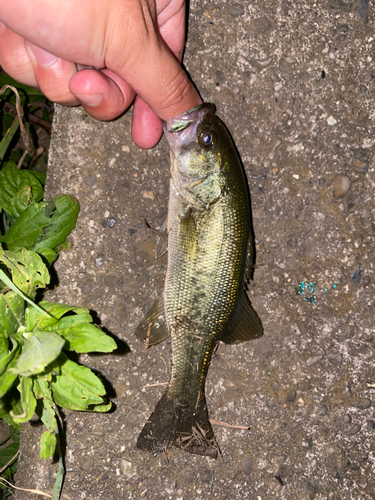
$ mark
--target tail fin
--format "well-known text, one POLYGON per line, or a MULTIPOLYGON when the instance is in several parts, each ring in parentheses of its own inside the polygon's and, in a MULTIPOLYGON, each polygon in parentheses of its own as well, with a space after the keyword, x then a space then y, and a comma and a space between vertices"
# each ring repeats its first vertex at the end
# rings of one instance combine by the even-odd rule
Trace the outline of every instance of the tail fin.
POLYGON ((208 414, 204 397, 200 400, 196 408, 192 408, 191 405, 185 404, 175 400, 167 390, 162 397, 140 434, 137 441, 137 447, 143 450, 153 453, 164 451, 172 446, 177 447, 194 454, 217 458, 219 451, 208 417, 208 414))

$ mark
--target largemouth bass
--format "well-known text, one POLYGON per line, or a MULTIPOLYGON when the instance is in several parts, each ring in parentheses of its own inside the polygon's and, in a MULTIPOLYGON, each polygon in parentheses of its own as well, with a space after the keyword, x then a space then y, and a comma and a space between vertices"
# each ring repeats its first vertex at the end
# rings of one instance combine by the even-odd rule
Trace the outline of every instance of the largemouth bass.
POLYGON ((143 429, 136 444, 139 448, 155 453, 173 446, 182 448, 189 452, 216 458, 219 450, 209 421, 204 392, 206 376, 212 354, 217 342, 232 343, 261 337, 263 332, 261 322, 251 305, 245 290, 252 271, 254 254, 248 188, 239 156, 226 128, 216 115, 213 104, 203 104, 166 122, 163 129, 171 151, 171 179, 167 226, 168 248, 168 264, 164 292, 160 299, 154 304, 137 331, 138 336, 147 336, 147 345, 158 343, 170 335, 172 340, 172 373, 169 385, 143 429))

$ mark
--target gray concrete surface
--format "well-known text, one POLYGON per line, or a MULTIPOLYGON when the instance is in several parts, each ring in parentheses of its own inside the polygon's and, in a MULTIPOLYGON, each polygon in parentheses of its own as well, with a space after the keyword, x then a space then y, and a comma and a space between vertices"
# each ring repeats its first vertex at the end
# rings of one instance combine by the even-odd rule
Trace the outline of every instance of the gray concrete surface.
MULTIPOLYGON (((146 351, 132 335, 146 308, 162 289, 166 260, 154 261, 155 236, 143 226, 143 218, 156 228, 167 214, 169 159, 165 140, 152 151, 140 151, 130 140, 130 113, 112 123, 97 123, 79 109, 56 108, 47 185, 49 197, 63 192, 75 195, 82 205, 71 251, 62 254, 56 266, 60 285, 49 297, 95 310, 103 326, 131 347, 127 353, 100 356, 81 356, 81 362, 99 371, 114 388, 115 412, 104 415, 65 412, 67 443, 67 473, 63 498, 78 500, 150 499, 196 500, 205 499, 366 500, 375 499, 375 379, 374 356, 375 120, 374 97, 375 67, 374 6, 367 1, 328 0, 297 2, 278 0, 191 2, 185 64, 204 99, 216 103, 219 114, 233 134, 249 179, 257 248, 256 270, 249 294, 264 324, 265 337, 251 343, 232 346, 221 345, 208 373, 207 396, 211 419, 234 425, 251 426, 249 431, 214 424, 214 429, 222 454, 216 461, 174 449, 155 458, 134 447, 139 433, 168 381, 170 366, 170 345, 166 343, 146 351), (106 219, 117 219, 112 229, 106 219)), ((38 429, 26 425, 22 438, 22 455, 17 485, 51 492, 56 465, 38 462, 38 429)), ((37 499, 30 493, 18 494, 17 499, 37 499)))

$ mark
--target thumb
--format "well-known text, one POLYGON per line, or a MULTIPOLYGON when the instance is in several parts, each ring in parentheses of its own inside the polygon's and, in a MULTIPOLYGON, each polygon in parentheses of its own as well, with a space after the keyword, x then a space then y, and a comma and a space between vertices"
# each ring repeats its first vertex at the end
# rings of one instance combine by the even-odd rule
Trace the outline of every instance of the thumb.
POLYGON ((166 120, 198 105, 202 102, 197 91, 178 61, 166 45, 156 30, 151 13, 142 11, 142 23, 135 24, 131 34, 125 37, 114 31, 112 44, 106 45, 115 49, 111 54, 107 53, 106 66, 117 74, 130 85, 135 92, 152 110, 161 120, 166 120), (127 40, 126 45, 122 44, 118 47, 119 43, 114 40, 127 40))

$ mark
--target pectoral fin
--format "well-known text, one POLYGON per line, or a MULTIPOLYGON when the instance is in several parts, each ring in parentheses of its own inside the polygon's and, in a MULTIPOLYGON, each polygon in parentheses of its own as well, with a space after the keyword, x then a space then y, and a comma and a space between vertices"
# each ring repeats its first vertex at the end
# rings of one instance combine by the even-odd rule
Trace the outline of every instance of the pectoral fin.
POLYGON ((245 291, 243 291, 239 301, 234 310, 233 314, 223 335, 220 339, 224 343, 228 344, 260 338, 263 334, 263 328, 260 319, 251 304, 245 291))
POLYGON ((159 343, 169 337, 168 329, 165 320, 163 302, 163 296, 156 300, 148 312, 145 318, 138 326, 134 334, 141 340, 145 340, 146 347, 159 343))

